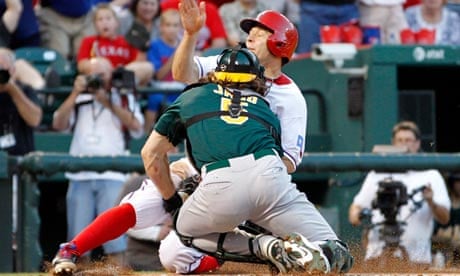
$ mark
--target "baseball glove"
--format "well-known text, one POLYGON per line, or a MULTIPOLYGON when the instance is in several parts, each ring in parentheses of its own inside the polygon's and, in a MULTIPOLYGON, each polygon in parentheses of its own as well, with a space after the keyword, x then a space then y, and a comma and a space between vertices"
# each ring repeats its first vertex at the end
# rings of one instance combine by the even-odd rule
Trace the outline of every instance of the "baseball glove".
POLYGON ((180 194, 185 194, 188 196, 190 195, 194 192, 201 181, 201 176, 197 174, 194 175, 185 179, 181 182, 179 183, 178 192, 180 194))

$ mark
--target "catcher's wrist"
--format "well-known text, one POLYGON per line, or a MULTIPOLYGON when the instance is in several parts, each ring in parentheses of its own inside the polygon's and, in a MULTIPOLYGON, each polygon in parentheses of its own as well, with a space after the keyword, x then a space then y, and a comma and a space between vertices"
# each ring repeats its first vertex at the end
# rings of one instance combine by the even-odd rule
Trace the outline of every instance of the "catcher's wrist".
POLYGON ((166 212, 171 213, 172 213, 178 209, 182 206, 183 201, 180 195, 176 192, 175 192, 171 198, 167 199, 163 199, 163 206, 166 212))

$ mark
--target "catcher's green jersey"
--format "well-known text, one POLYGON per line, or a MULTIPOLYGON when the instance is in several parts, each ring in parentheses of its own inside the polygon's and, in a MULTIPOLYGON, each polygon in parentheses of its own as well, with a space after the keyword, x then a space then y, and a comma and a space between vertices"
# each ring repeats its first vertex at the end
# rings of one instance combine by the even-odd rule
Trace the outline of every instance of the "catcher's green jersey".
POLYGON ((193 87, 180 95, 174 103, 167 108, 155 126, 157 132, 168 137, 172 144, 176 145, 183 141, 186 135, 191 147, 191 155, 197 167, 201 168, 204 164, 250 154, 265 149, 274 149, 282 156, 282 151, 280 146, 271 132, 280 133, 280 124, 278 119, 264 99, 254 93, 248 93, 242 90, 240 105, 242 109, 241 115, 234 118, 227 113, 233 97, 231 92, 214 83, 209 83, 204 85, 193 87), (185 125, 190 123, 190 119, 203 114, 209 114, 214 112, 214 115, 203 118, 188 126, 185 133, 185 125))

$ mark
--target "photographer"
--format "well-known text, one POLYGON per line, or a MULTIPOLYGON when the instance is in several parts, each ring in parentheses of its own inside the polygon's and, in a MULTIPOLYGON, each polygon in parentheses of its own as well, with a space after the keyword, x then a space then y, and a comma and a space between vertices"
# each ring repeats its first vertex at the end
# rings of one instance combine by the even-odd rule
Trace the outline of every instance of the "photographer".
MULTIPOLYGON (((124 155, 127 147, 126 134, 139 139, 143 134, 143 117, 138 104, 133 94, 122 94, 110 86, 113 72, 112 64, 106 59, 98 57, 90 60, 90 75, 79 75, 75 80, 72 92, 55 112, 53 119, 53 127, 58 130, 73 130, 73 137, 70 148, 70 155, 103 156, 124 155)), ((72 238, 91 222, 97 215, 114 206, 126 178, 124 174, 112 171, 100 173, 87 172, 66 173, 69 183, 67 194, 67 209, 68 237, 72 238)), ((104 253, 121 258, 126 246, 125 240, 122 236, 103 245, 104 253)))
MULTIPOLYGON (((24 84, 17 78, 20 71, 16 66, 15 57, 13 52, 6 48, 0 48, 0 151, 5 151, 10 155, 17 156, 21 156, 35 150, 34 133, 34 128, 38 126, 42 119, 43 113, 36 94, 33 88, 24 84)), ((13 201, 13 211, 12 215, 13 219, 13 254, 16 254, 16 227, 18 219, 17 206, 17 202, 13 201)), ((18 176, 15 172, 10 183, 13 188, 13 195, 8 195, 17 198, 18 180, 18 176)))
MULTIPOLYGON (((361 225, 362 211, 372 209, 371 218, 372 227, 368 231, 365 244, 365 261, 376 261, 374 268, 384 259, 378 257, 388 257, 400 259, 409 267, 428 267, 431 263, 431 234, 433 230, 434 220, 442 224, 448 223, 449 217, 449 209, 451 205, 443 178, 437 170, 415 171, 410 170, 403 173, 379 173, 372 171, 368 174, 361 188, 349 209, 349 220, 352 225, 361 225), (396 204, 396 221, 389 222, 388 209, 381 208, 385 203, 382 198, 396 204), (407 194, 405 200, 398 200, 389 196, 393 193, 387 189, 386 195, 377 199, 378 195, 386 192, 381 190, 385 186, 392 186, 401 190, 394 192, 395 196, 407 194), (388 240, 382 235, 391 222, 393 227, 403 231, 399 233, 388 233, 394 236, 386 236, 395 240, 397 244, 388 244, 388 240), (393 249, 391 256, 385 256, 384 251, 389 248, 393 249), (381 182, 393 182, 388 185, 381 182), (397 187, 397 184, 404 187, 397 187), (408 260, 403 259, 408 256, 408 260)), ((404 121, 399 123, 393 128, 392 139, 392 144, 397 147, 407 148, 407 153, 414 154, 420 151, 420 133, 418 127, 412 122, 404 121)))
POLYGON ((16 80, 16 71, 14 55, 11 51, 5 48, 0 48, 0 150, 5 150, 11 155, 22 155, 34 150, 33 130, 40 124, 42 116, 42 110, 34 90, 30 87, 24 85, 16 80))

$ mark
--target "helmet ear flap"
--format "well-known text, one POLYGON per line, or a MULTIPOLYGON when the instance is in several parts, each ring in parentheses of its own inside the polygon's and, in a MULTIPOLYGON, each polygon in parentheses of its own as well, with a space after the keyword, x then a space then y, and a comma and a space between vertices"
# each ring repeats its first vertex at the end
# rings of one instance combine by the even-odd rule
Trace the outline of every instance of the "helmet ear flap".
POLYGON ((270 35, 267 41, 267 47, 273 55, 277 56, 281 56, 282 52, 280 50, 283 46, 286 43, 284 43, 280 40, 276 38, 275 34, 271 34, 273 35, 270 35))

